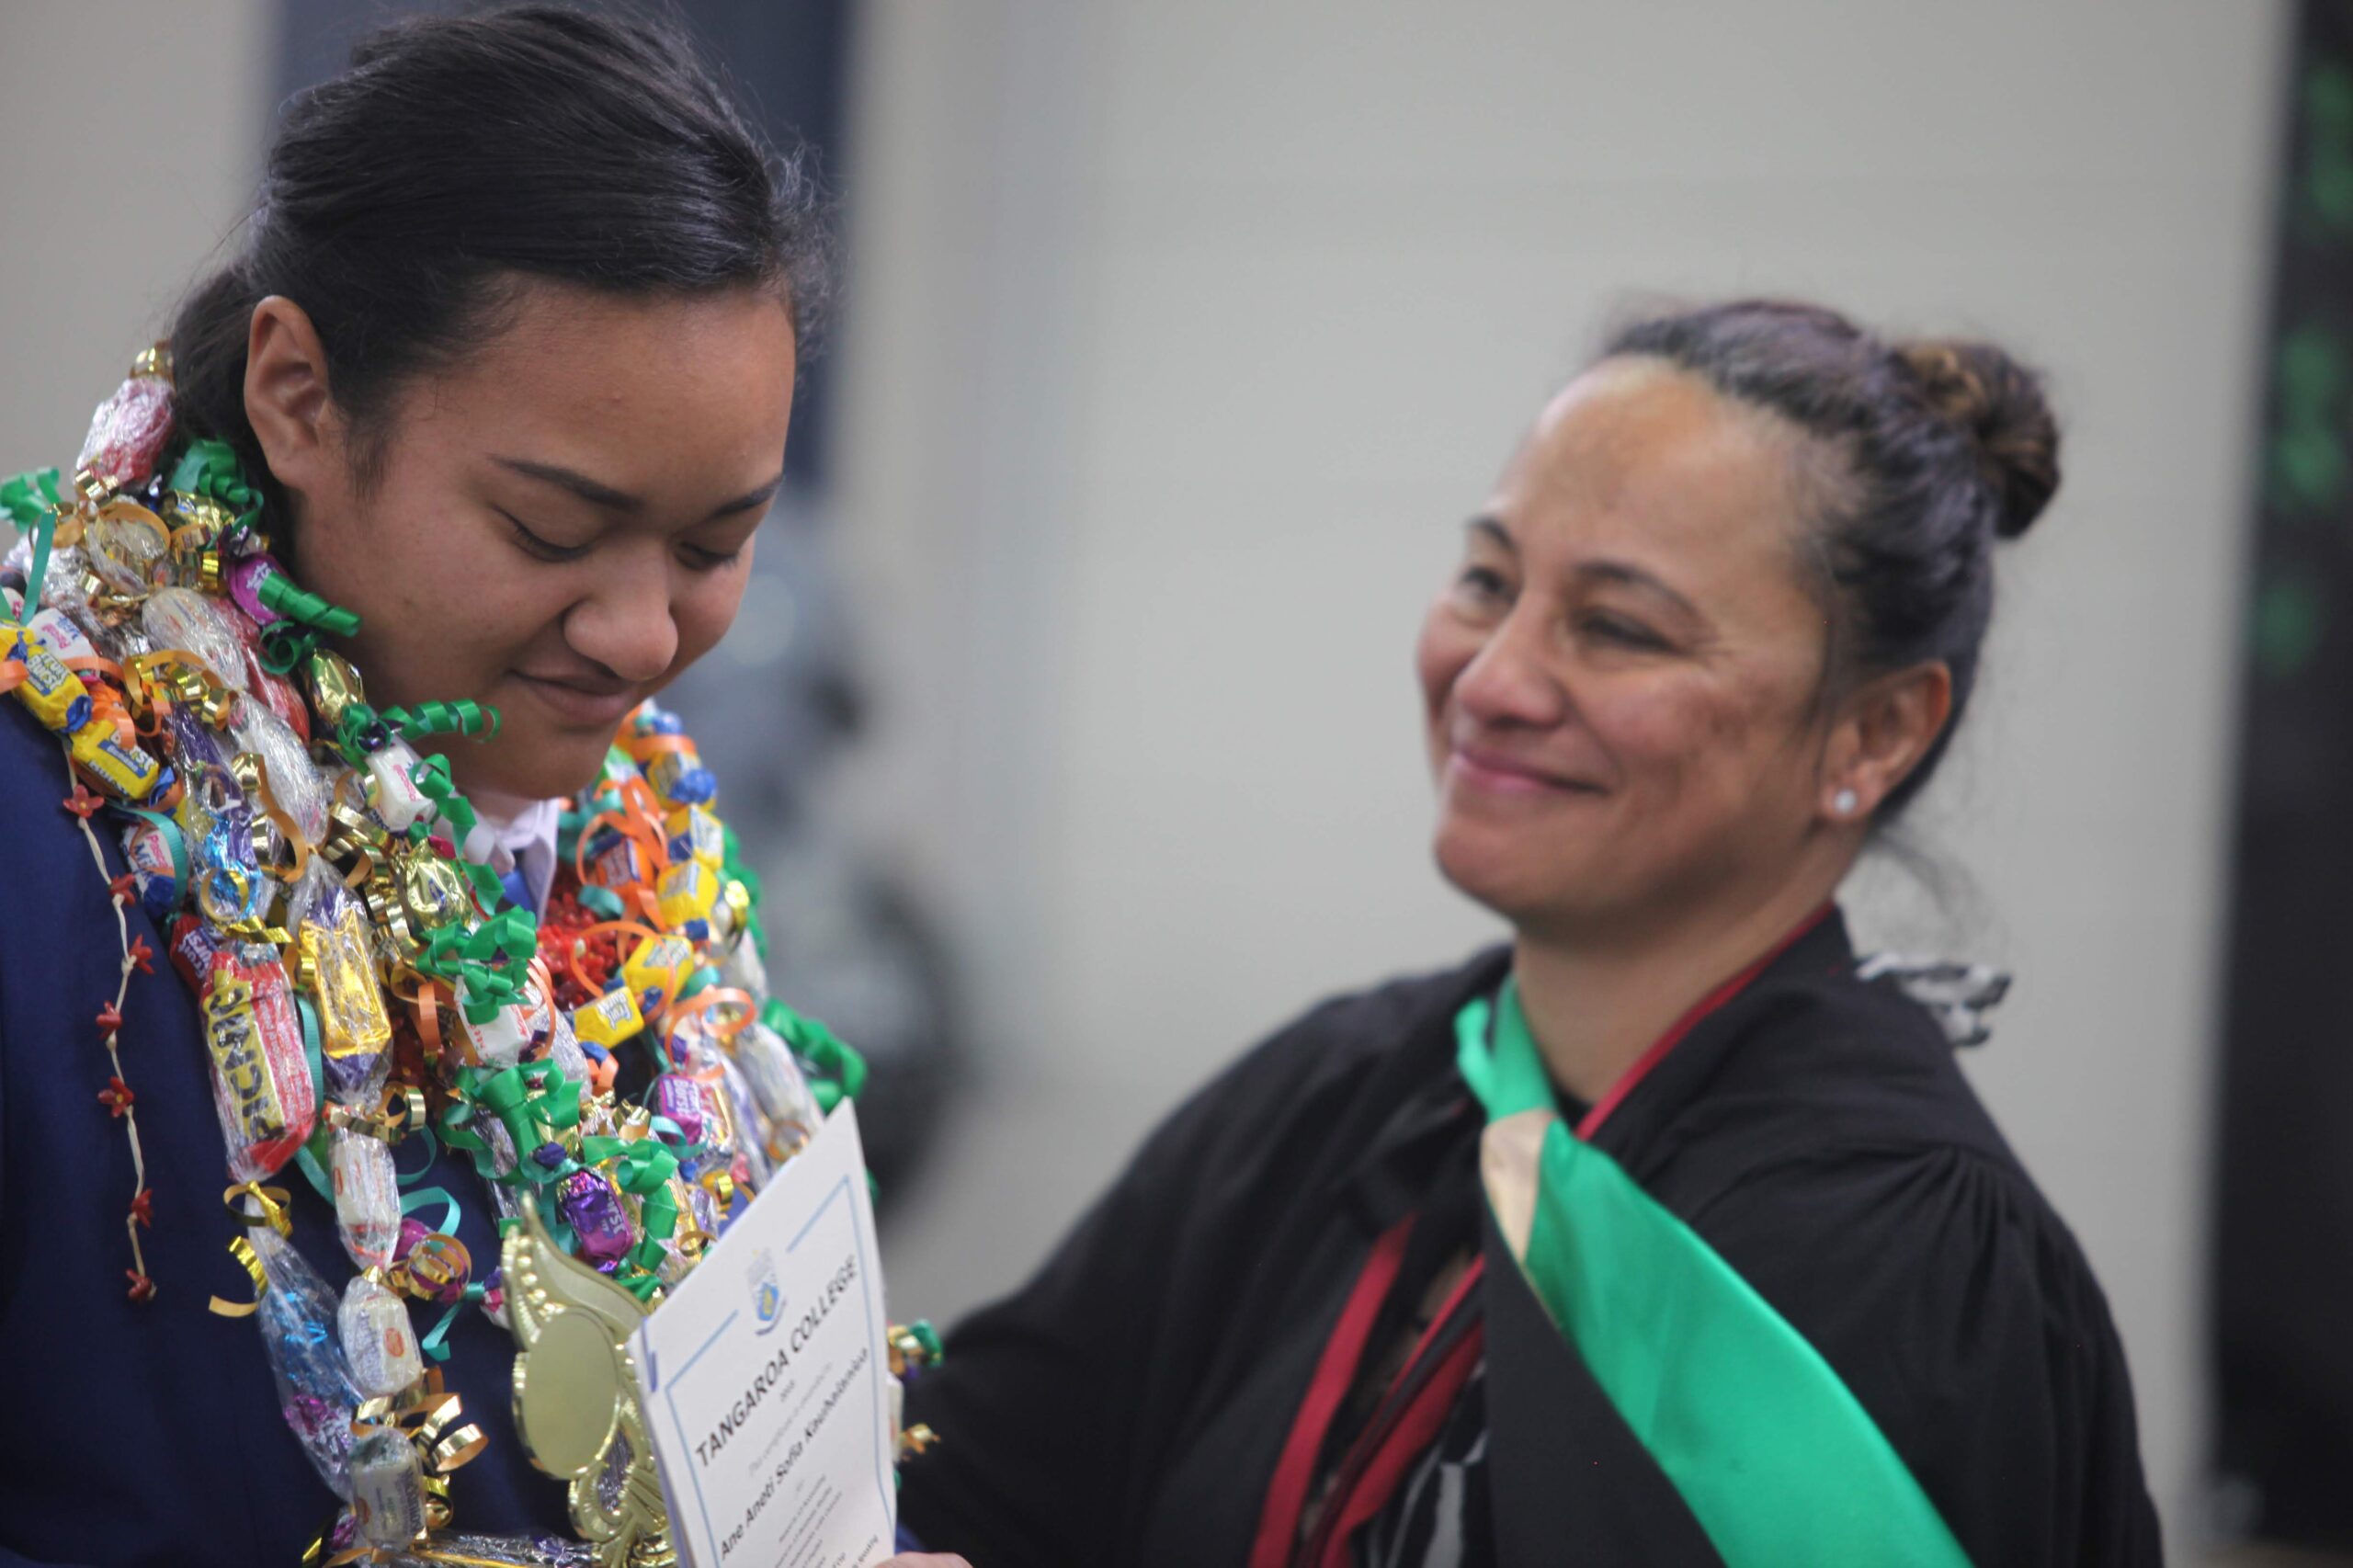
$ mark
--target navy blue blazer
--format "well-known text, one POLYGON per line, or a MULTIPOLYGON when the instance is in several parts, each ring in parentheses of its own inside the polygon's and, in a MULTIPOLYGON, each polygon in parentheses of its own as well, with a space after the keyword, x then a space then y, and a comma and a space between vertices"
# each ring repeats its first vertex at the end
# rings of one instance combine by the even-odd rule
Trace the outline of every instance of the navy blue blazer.
MULTIPOLYGON (((9 1405, 0 1440, 0 1564, 291 1566, 337 1508, 280 1415, 256 1319, 228 1320, 207 1311, 211 1295, 250 1300, 253 1287, 226 1247, 241 1231, 221 1199, 228 1179, 195 1002, 164 955, 164 937, 133 905, 130 929, 156 951, 153 972, 133 975, 122 1011, 120 1050, 145 1152, 153 1227, 142 1234, 156 1294, 142 1304, 128 1298, 131 1253, 122 1226, 135 1187, 123 1126, 98 1097, 112 1073, 96 1017, 115 995, 120 952, 107 883, 123 870, 112 813, 95 819, 108 863, 102 875, 63 801, 72 788, 59 745, 17 701, 0 698, 0 1384, 9 1405)), ((451 1481, 459 1527, 497 1532, 562 1528, 563 1487, 530 1466, 512 1428, 510 1337, 470 1306, 452 1325, 445 1377, 491 1446, 451 1481)), ((294 1241, 337 1291, 353 1272, 336 1240, 332 1210, 290 1166, 278 1180, 293 1191, 294 1241)), ((487 1192, 463 1161, 444 1154, 426 1182, 446 1187, 463 1205, 459 1233, 481 1274, 496 1266, 496 1240, 487 1192)))

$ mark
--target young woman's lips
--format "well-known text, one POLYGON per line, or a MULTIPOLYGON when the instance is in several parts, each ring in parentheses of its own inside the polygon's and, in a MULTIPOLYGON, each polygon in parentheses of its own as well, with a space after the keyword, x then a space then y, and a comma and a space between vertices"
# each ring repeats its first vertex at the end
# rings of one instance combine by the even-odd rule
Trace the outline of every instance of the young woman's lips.
POLYGON ((1589 787, 1478 746, 1456 746, 1449 758, 1449 770, 1455 781, 1488 794, 1525 797, 1558 796, 1589 791, 1589 787))
POLYGON ((609 727, 618 725, 635 705, 638 698, 633 687, 603 682, 594 683, 539 676, 517 670, 514 677, 563 722, 581 727, 609 727))

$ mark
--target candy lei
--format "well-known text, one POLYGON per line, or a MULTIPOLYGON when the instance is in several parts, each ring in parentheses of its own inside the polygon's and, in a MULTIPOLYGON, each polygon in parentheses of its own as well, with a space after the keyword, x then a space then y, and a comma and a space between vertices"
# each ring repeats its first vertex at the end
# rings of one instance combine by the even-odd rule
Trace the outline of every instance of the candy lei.
MULTIPOLYGON (((212 1310, 257 1320, 286 1415, 322 1478, 348 1506, 322 1551, 345 1561, 446 1539, 493 1561, 569 1561, 559 1546, 450 1538, 446 1477, 484 1446, 435 1367, 452 1314, 472 1306, 505 1323, 497 1270, 483 1276, 455 1234, 458 1199, 422 1180, 445 1147, 474 1167, 506 1228, 529 1193, 558 1242, 649 1303, 683 1278, 739 1205, 794 1153, 865 1068, 824 1027, 767 996, 756 880, 710 806, 716 786, 675 718, 647 702, 625 722, 596 783, 562 815, 557 878, 540 917, 512 902, 492 868, 495 838, 452 784, 446 757, 417 753, 433 736, 494 734, 496 712, 468 701, 376 710, 353 666, 323 640, 357 631, 358 618, 297 587, 269 552, 259 501, 226 445, 175 432, 168 356, 159 345, 97 413, 70 485, 48 470, 0 485, 0 500, 24 532, 0 612, 0 682, 59 737, 78 824, 104 876, 98 826, 119 821, 129 873, 109 885, 122 947, 121 983, 95 1017, 111 1067, 99 1100, 124 1125, 131 1155, 130 1294, 153 1297, 138 1232, 152 1221, 133 1094, 116 1048, 129 975, 155 958, 124 915, 135 900, 167 935, 168 959, 199 998, 212 1090, 230 1159, 224 1201, 245 1233, 231 1244, 256 1297, 212 1310), (338 1295, 290 1244, 289 1164, 329 1198, 354 1274, 338 1295), (619 1085, 631 1059, 652 1074, 635 1097, 619 1085), (439 1314, 420 1340, 409 1302, 439 1314)), ((894 1371, 937 1354, 927 1327, 893 1331, 894 1371)))

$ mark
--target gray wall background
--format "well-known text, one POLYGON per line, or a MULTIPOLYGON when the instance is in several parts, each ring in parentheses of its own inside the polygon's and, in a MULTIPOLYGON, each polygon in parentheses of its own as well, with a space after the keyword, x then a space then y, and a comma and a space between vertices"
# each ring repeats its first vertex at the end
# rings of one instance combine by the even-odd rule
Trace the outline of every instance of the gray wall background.
MULTIPOLYGON (((1980 705, 1911 834, 1950 883, 1941 902, 1883 863, 1855 892, 1869 937, 2009 963, 2019 981, 1972 1074, 2100 1269, 2134 1363, 2153 1486, 2184 1544, 2198 1519, 2208 1094, 2256 331, 2262 315, 2282 8, 2271 0, 1887 6, 1849 0, 1468 0, 1461 4, 870 0, 859 8, 851 132, 850 285, 836 344, 833 505, 867 614, 858 636, 878 680, 879 734, 836 786, 867 835, 923 885, 960 946, 982 1075, 887 1236, 895 1310, 944 1317, 1017 1281, 1176 1096, 1318 994, 1451 959, 1494 932, 1431 872, 1407 653, 1421 608, 1518 428, 1614 314, 1646 299, 1774 290, 1816 295, 1894 328, 1987 331, 2050 367, 2069 434, 2062 499, 2010 560, 1980 705)), ((0 12, 0 469, 70 460, 86 415, 248 197, 277 49, 269 0, 17 0, 0 12)))

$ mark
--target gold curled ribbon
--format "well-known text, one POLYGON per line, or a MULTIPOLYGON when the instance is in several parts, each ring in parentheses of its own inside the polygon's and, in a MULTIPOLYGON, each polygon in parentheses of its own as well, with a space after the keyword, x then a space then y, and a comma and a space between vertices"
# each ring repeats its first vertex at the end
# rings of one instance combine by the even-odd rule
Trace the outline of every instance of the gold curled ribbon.
POLYGON ((362 892, 364 902, 401 967, 411 970, 422 948, 410 926, 390 857, 375 861, 362 892))
POLYGON ((290 1237, 291 1222, 286 1209, 290 1200, 289 1190, 281 1187, 261 1185, 256 1179, 230 1186, 223 1193, 223 1201, 233 1218, 249 1228, 267 1226, 283 1237, 290 1237), (249 1200, 253 1208, 240 1208, 240 1199, 249 1200))
POLYGON ((234 1258, 250 1274, 255 1289, 255 1298, 251 1302, 238 1303, 230 1301, 216 1294, 210 1298, 209 1304, 210 1312, 226 1318, 236 1319, 250 1316, 258 1310, 261 1299, 267 1290, 267 1277, 256 1251, 245 1237, 240 1236, 230 1241, 228 1247, 234 1258))
POLYGON ((256 809, 248 831, 254 859, 281 882, 290 885, 298 881, 308 863, 312 847, 300 827, 278 802, 271 788, 266 766, 257 752, 239 752, 231 759, 230 771, 256 809), (290 865, 282 864, 269 834, 273 828, 290 854, 290 865))
POLYGON ((392 1146, 426 1124, 426 1104, 423 1089, 415 1086, 386 1085, 372 1110, 362 1111, 337 1102, 328 1102, 322 1110, 322 1120, 330 1128, 375 1138, 392 1146))
POLYGON ((419 1300, 437 1301, 449 1287, 471 1276, 472 1268, 471 1254, 460 1238, 444 1232, 434 1232, 419 1239, 404 1259, 385 1269, 384 1281, 390 1289, 419 1300))
POLYGON ((397 1429, 415 1446, 423 1471, 429 1525, 437 1529, 447 1524, 447 1475, 476 1459, 487 1445, 487 1438, 475 1425, 464 1420, 460 1396, 443 1388, 440 1368, 436 1367, 402 1393, 368 1400, 354 1412, 351 1426, 356 1438, 369 1426, 397 1429), (438 1503, 440 1523, 432 1522, 438 1503))
POLYGON ((143 718, 152 711, 159 717, 176 701, 190 709, 202 721, 216 731, 225 728, 233 715, 239 693, 202 659, 184 650, 167 649, 132 656, 125 669, 125 694, 134 715, 143 718))

